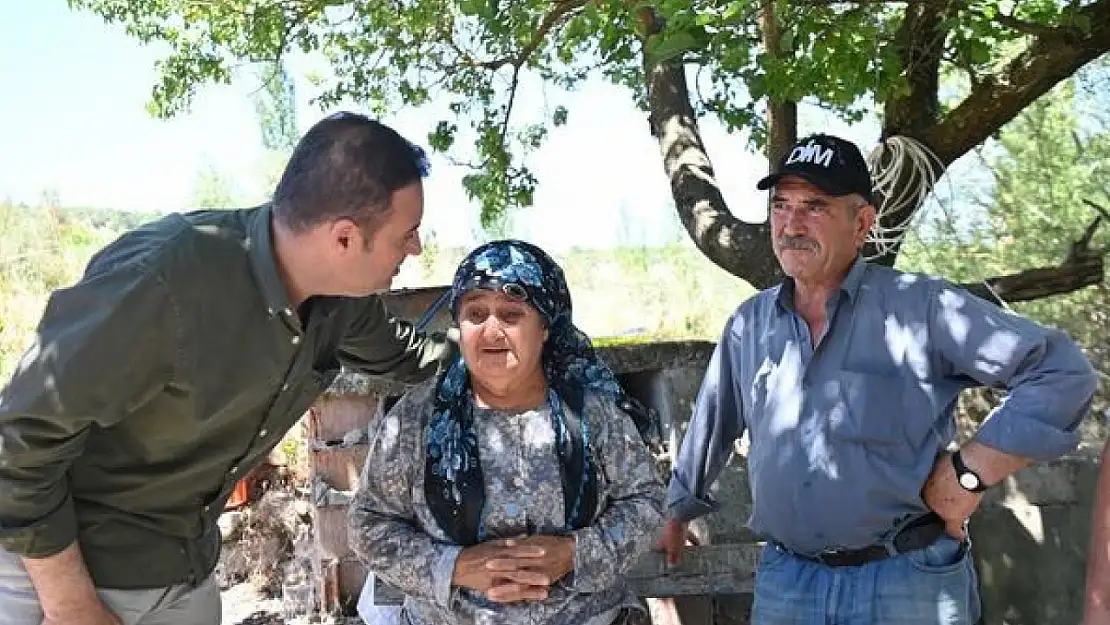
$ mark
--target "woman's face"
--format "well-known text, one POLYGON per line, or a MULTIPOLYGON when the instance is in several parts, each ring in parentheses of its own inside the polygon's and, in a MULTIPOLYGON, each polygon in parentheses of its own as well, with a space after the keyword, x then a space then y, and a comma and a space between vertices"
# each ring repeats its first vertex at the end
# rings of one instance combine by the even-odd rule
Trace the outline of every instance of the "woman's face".
POLYGON ((543 320, 537 310, 525 301, 511 297, 502 292, 483 289, 473 289, 462 297, 458 310, 458 322, 461 333, 461 351, 470 373, 483 385, 511 389, 537 375, 542 375, 541 361, 544 342, 547 337, 547 331, 543 320))

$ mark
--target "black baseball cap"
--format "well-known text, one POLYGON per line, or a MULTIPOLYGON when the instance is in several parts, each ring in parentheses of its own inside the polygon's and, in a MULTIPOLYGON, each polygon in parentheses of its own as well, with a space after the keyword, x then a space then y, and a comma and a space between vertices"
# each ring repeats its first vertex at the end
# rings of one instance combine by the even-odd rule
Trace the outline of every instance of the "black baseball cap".
POLYGON ((756 188, 766 190, 776 185, 780 179, 786 176, 797 176, 816 186, 826 193, 835 196, 840 196, 857 193, 869 202, 873 202, 871 175, 864 157, 855 144, 835 136, 823 134, 814 134, 799 140, 782 158, 775 172, 759 181, 756 188))

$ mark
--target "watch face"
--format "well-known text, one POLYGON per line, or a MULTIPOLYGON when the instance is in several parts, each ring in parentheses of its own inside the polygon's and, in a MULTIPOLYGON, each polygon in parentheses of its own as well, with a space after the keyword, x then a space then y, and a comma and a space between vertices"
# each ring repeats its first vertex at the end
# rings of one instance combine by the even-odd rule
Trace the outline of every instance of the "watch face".
POLYGON ((964 488, 969 490, 977 488, 979 485, 979 481, 975 475, 970 473, 963 473, 959 478, 960 483, 964 488))

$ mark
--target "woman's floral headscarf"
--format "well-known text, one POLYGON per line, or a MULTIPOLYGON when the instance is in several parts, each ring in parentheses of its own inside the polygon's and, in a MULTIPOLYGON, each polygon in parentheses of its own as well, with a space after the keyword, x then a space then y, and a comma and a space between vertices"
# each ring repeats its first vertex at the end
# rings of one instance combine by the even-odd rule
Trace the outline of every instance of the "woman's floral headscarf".
MULTIPOLYGON (((582 412, 587 391, 598 392, 619 400, 624 394, 611 369, 597 357, 588 337, 573 324, 571 299, 563 272, 553 259, 535 245, 516 240, 502 240, 481 245, 462 261, 456 273, 450 294, 451 311, 457 319, 460 297, 474 288, 500 290, 526 301, 538 311, 548 326, 548 338, 543 348, 542 363, 548 383, 548 400, 561 468, 567 529, 577 529, 589 523, 597 505, 597 467, 590 451, 590 430, 582 412)), ((441 528, 459 545, 472 545, 486 539, 481 520, 485 495, 466 364, 460 355, 441 377, 437 385, 434 409, 427 426, 425 489, 428 505, 441 528)))

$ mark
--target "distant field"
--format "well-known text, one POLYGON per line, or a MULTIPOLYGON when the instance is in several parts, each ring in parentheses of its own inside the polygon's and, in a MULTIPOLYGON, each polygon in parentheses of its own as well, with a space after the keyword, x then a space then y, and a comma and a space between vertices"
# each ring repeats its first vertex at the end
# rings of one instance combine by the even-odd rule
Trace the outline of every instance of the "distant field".
MULTIPOLYGON (((748 284, 717 268, 686 240, 663 247, 551 252, 565 270, 575 304, 575 322, 591 336, 637 335, 664 338, 695 338, 716 340, 728 316, 752 291, 748 284)), ((91 255, 125 229, 151 217, 105 210, 46 207, 17 207, 0 203, 0 380, 7 382, 20 356, 32 342, 34 329, 51 290, 72 284, 79 277, 91 255)), ((448 284, 457 265, 469 249, 439 247, 431 243, 421 256, 407 260, 394 287, 430 286, 448 284)))

